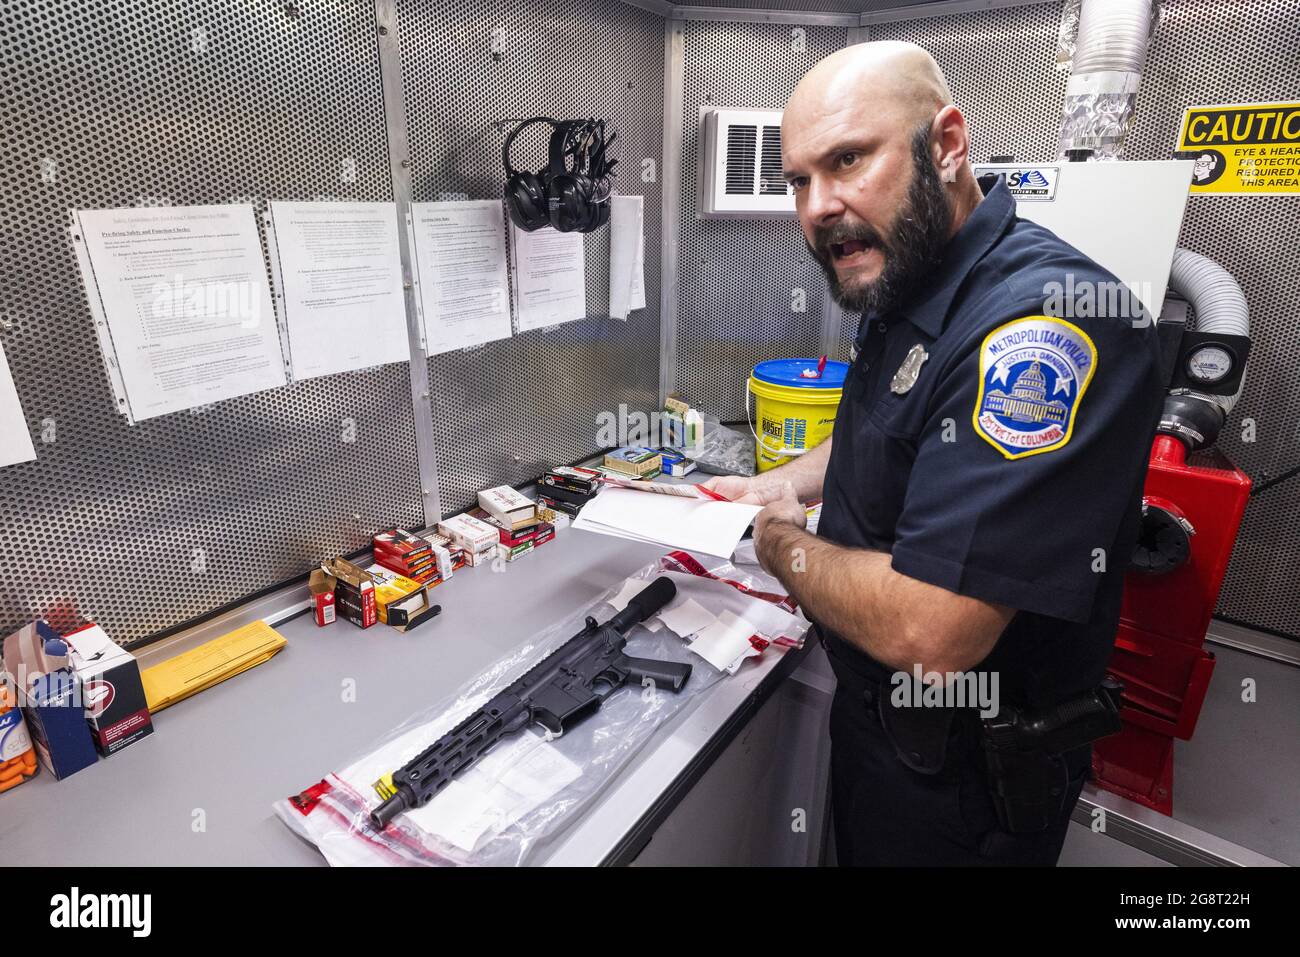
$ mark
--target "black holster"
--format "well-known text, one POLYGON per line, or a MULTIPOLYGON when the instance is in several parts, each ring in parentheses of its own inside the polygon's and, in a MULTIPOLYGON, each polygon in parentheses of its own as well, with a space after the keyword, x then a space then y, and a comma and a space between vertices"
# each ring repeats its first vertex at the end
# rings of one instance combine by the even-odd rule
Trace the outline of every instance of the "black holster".
POLYGON ((1058 819, 1070 787, 1066 755, 1100 738, 1118 732, 1122 726, 1119 713, 1122 684, 1109 677, 1097 688, 1038 712, 1004 706, 996 717, 983 720, 983 745, 993 801, 1002 830, 1015 834, 1041 832, 1058 819))
MULTIPOLYGON (((899 760, 913 771, 927 775, 937 775, 945 765, 948 745, 954 722, 960 710, 952 707, 895 706, 889 686, 882 686, 878 692, 878 711, 880 722, 899 760)), ((921 695, 923 686, 916 684, 916 693, 921 695)))

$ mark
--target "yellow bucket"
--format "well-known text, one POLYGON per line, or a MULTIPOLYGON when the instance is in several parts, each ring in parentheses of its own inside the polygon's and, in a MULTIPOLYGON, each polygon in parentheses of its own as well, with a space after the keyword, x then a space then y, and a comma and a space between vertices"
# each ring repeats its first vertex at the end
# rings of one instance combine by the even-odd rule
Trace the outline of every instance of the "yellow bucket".
POLYGON ((756 444, 756 464, 758 472, 765 472, 809 451, 831 435, 848 364, 831 360, 819 374, 817 359, 778 359, 759 363, 747 381, 747 390, 754 395, 754 416, 750 418, 748 394, 746 398, 746 413, 756 444))

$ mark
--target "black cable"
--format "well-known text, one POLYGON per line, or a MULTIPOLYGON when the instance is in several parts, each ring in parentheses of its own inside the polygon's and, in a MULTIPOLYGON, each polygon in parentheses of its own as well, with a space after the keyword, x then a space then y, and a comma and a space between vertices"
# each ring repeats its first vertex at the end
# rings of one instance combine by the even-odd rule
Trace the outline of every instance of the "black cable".
POLYGON ((1252 497, 1283 482, 1295 477, 1300 471, 1300 465, 1299 465, 1269 480, 1253 485, 1250 495, 1252 497))

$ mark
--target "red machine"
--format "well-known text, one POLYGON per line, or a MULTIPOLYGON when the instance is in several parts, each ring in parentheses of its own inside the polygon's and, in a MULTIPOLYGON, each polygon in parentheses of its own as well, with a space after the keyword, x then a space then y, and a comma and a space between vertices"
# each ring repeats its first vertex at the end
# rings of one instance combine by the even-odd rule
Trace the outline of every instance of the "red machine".
POLYGON ((1142 532, 1126 582, 1118 634, 1109 672, 1124 683, 1121 733, 1094 742, 1093 775, 1102 787, 1168 815, 1172 813, 1173 738, 1191 739, 1216 659, 1202 647, 1250 491, 1251 479, 1214 449, 1189 454, 1182 440, 1162 433, 1154 441, 1144 492, 1142 532))

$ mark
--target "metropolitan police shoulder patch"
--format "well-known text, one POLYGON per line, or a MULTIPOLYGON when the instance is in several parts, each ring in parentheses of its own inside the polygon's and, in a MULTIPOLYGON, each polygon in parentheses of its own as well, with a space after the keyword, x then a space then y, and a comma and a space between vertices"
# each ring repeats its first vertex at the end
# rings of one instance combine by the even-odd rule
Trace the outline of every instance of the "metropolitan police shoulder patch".
POLYGON ((1062 448, 1070 440, 1078 407, 1096 369, 1097 351, 1092 339, 1078 326, 1060 319, 1036 314, 1002 324, 987 335, 980 346, 980 384, 972 419, 976 432, 1010 460, 1062 448))

